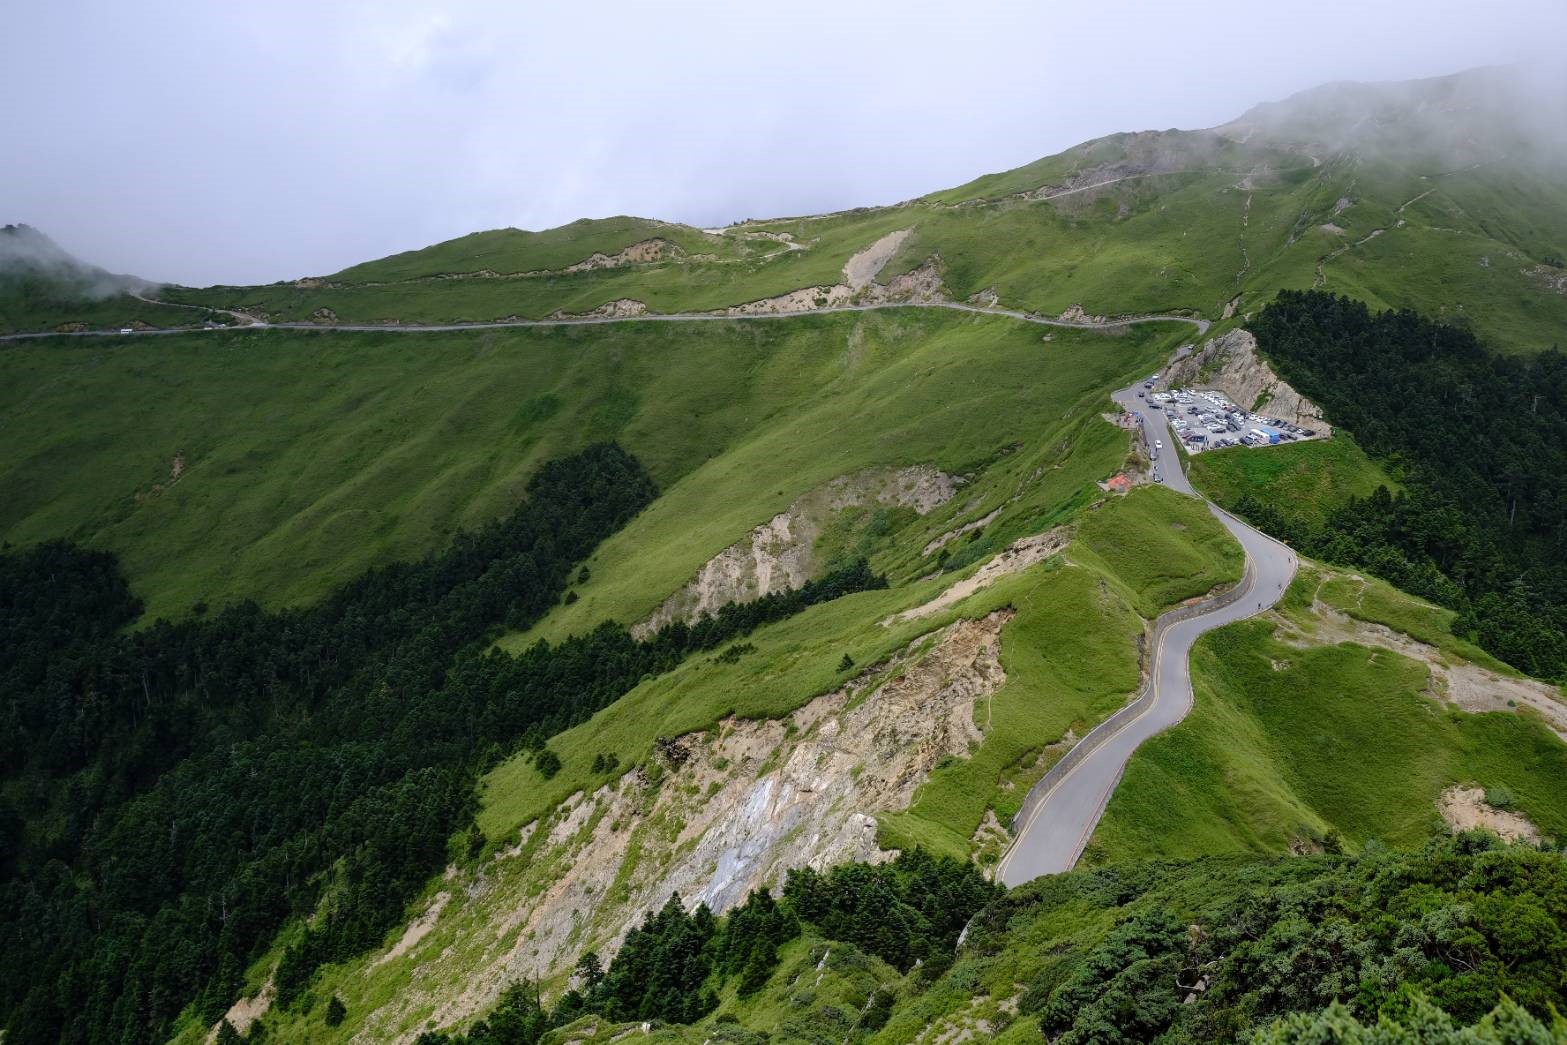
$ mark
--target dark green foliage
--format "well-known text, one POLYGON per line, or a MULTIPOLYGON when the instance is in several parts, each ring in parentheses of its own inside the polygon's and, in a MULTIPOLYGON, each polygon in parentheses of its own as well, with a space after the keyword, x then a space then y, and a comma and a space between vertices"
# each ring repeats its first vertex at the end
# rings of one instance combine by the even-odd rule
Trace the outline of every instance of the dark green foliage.
POLYGON ((841 672, 848 671, 853 668, 855 663, 850 655, 845 653, 837 666, 837 670, 841 672))
POLYGON ((1371 314, 1363 304, 1320 292, 1283 292, 1250 325, 1263 351, 1288 381, 1318 404, 1406 486, 1397 496, 1384 489, 1337 509, 1319 529, 1305 522, 1286 504, 1270 504, 1247 495, 1234 508, 1316 557, 1369 570, 1407 590, 1462 611, 1456 628, 1502 659, 1540 677, 1567 678, 1567 358, 1554 349, 1526 359, 1490 354, 1466 329, 1432 322, 1408 311, 1371 314))
POLYGON ((885 1026, 892 1013, 896 998, 892 992, 884 988, 878 988, 872 995, 860 1018, 857 1029, 866 1032, 874 1032, 885 1026))
POLYGON ((546 747, 540 749, 534 756, 535 767, 545 779, 553 778, 562 767, 561 759, 551 750, 546 747))
POLYGON ((713 659, 716 663, 731 664, 737 663, 742 656, 755 652, 756 648, 753 643, 737 643, 727 647, 713 659))
POLYGON ((717 932, 717 922, 705 905, 699 905, 694 912, 687 913, 678 894, 672 895, 661 910, 648 916, 641 926, 630 931, 609 970, 590 998, 590 1007, 616 1020, 657 1019, 690 1024, 716 1007, 716 995, 705 985, 714 964, 710 943, 717 932))
POLYGON ((333 1027, 341 1025, 347 1015, 346 1007, 340 999, 334 994, 329 1001, 324 1016, 327 1025, 333 1027))
POLYGON ((1563 1040, 1567 1028, 1558 1017, 1550 1027, 1510 1000, 1504 999, 1497 1007, 1470 1027, 1459 1024, 1423 996, 1415 995, 1408 1016, 1393 1018, 1385 1015, 1373 1023, 1363 1023, 1345 1006, 1338 1003, 1314 1015, 1298 1014, 1275 1021, 1250 1038, 1254 1045, 1315 1045, 1319 1043, 1343 1043, 1347 1045, 1550 1045, 1563 1040))
POLYGON ((986 881, 972 864, 915 850, 906 850, 892 863, 877 865, 853 864, 836 867, 824 876, 809 868, 790 870, 784 889, 785 898, 797 917, 818 927, 825 936, 849 942, 903 971, 939 953, 950 953, 969 918, 999 894, 1000 888, 986 881))
MULTIPOLYGON (((1015 945, 1014 932, 1045 941, 1034 921, 1065 913, 1068 925, 1096 924, 1089 912, 1109 912, 1114 919, 1109 930, 1071 931, 1046 951, 1050 956, 1020 1002, 1020 1012, 1038 1014, 1046 1035, 1061 1042, 1172 1041, 1230 1041, 1278 1017, 1341 1005, 1358 1020, 1408 1019, 1425 997, 1461 1024, 1473 1024, 1509 996, 1542 1020, 1567 1003, 1567 859, 1559 853, 1504 846, 1493 836, 1479 833, 1435 840, 1419 852, 1395 853, 1373 846, 1361 858, 1223 859, 1098 869, 1031 883, 989 906, 974 919, 965 953, 981 956, 1015 945)), ((1338 1040, 1308 1035, 1294 1040, 1338 1040)))
POLYGON ((485 762, 478 743, 505 748, 564 713, 541 695, 454 692, 454 665, 470 661, 498 627, 532 621, 553 603, 575 564, 655 495, 639 464, 615 446, 599 446, 541 468, 516 512, 424 560, 370 571, 313 608, 269 614, 249 604, 121 635, 137 608, 107 557, 54 544, 2 559, 7 674, 0 733, 17 746, 0 771, 65 813, 56 819, 43 802, 0 898, 0 1013, 10 1041, 162 1041, 169 1019, 194 998, 200 1019, 217 1019, 237 991, 243 970, 289 917, 319 908, 323 914, 287 951, 276 975, 281 1005, 294 1001, 316 966, 376 944, 446 855, 447 839, 472 815, 472 781, 485 762))
MULTIPOLYGON (((600 972, 596 954, 584 955, 569 990, 552 1016, 558 1026, 591 1011, 616 1020, 663 1020, 688 1024, 715 1008, 718 988, 733 980, 740 998, 751 996, 765 985, 778 965, 780 947, 799 935, 802 921, 810 921, 826 937, 856 944, 906 969, 921 957, 931 964, 947 963, 966 920, 1000 893, 971 864, 911 849, 889 865, 844 865, 824 875, 808 870, 791 870, 781 903, 766 890, 756 890, 723 920, 715 920, 704 904, 688 914, 677 894, 629 934, 607 972, 600 972)), ((891 1011, 891 998, 874 998, 866 1018, 884 1023, 891 1011)), ((845 1031, 854 1017, 845 1015, 845 1031)))
POLYGON ((609 773, 615 771, 619 766, 619 757, 614 753, 600 753, 595 756, 591 771, 596 774, 609 773))
POLYGON ((245 1040, 227 1019, 222 1019, 215 1040, 216 1045, 238 1045, 245 1040))
POLYGON ((765 984, 778 962, 778 947, 799 934, 798 921, 790 910, 779 906, 767 890, 757 890, 750 895, 745 904, 728 915, 716 949, 715 967, 723 975, 738 975, 740 979, 738 990, 742 997, 751 995, 765 984))
POLYGON ((508 987, 486 1019, 479 1021, 466 1034, 450 1035, 434 1032, 427 1032, 417 1037, 415 1045, 533 1045, 554 1025, 548 1011, 543 1008, 536 984, 521 982, 508 987))
POLYGON ((285 951, 276 973, 279 1006, 295 1003, 320 964, 347 958, 378 943, 447 855, 448 840, 472 819, 475 776, 517 746, 532 750, 541 773, 560 769, 543 739, 588 717, 650 675, 820 601, 887 583, 859 561, 802 587, 668 627, 640 643, 618 624, 513 656, 488 649, 499 627, 525 625, 550 608, 579 560, 655 495, 637 461, 608 444, 541 469, 516 513, 420 562, 372 570, 313 608, 269 614, 250 604, 121 636, 138 609, 109 558, 59 544, 0 559, 7 681, 0 707, 8 753, 0 772, 38 800, 34 809, 0 805, 8 877, 0 896, 0 1021, 12 1041, 161 1041, 169 1020, 193 998, 199 1019, 217 1020, 240 987, 242 972, 290 918, 320 912, 285 951))

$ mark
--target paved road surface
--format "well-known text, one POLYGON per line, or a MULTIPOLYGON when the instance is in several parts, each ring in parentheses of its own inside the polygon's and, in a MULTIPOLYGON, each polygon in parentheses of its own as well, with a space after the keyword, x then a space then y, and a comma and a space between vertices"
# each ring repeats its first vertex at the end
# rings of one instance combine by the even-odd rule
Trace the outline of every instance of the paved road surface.
MULTIPOLYGON (((1207 631, 1257 614, 1278 601, 1295 573, 1298 559, 1290 549, 1210 504, 1210 510, 1241 544, 1246 554, 1246 569, 1241 584, 1246 594, 1233 603, 1187 619, 1156 622, 1149 668, 1153 699, 1150 708, 1103 739, 1091 736, 1084 741, 1097 742, 1086 757, 1056 783, 1040 782, 1049 789, 1040 799, 998 868, 998 878, 1010 888, 1041 876, 1070 870, 1082 853, 1130 757, 1144 741, 1180 722, 1191 709, 1190 651, 1196 639, 1207 631)), ((1142 416, 1148 445, 1163 441, 1155 466, 1170 488, 1199 497, 1188 482, 1164 414, 1137 397, 1137 385, 1114 394, 1120 405, 1142 416)))
MULTIPOLYGON (((545 327, 585 326, 647 322, 734 321, 777 320, 835 313, 863 312, 903 308, 932 308, 1006 317, 1045 326, 1084 329, 1104 329, 1150 322, 1180 322, 1195 326, 1199 335, 1206 333, 1211 324, 1207 319, 1173 315, 1152 315, 1125 317, 1102 323, 1066 321, 998 307, 986 307, 954 302, 896 302, 878 304, 841 306, 796 312, 747 315, 726 315, 706 313, 650 314, 626 317, 606 317, 437 324, 361 324, 271 323, 251 322, 246 326, 207 328, 196 327, 135 330, 132 336, 190 333, 214 333, 234 329, 270 329, 410 333, 545 327)), ((39 338, 121 336, 118 330, 56 331, 0 335, 0 341, 30 340, 39 338)), ((182 306, 239 317, 243 314, 196 306, 182 306)))

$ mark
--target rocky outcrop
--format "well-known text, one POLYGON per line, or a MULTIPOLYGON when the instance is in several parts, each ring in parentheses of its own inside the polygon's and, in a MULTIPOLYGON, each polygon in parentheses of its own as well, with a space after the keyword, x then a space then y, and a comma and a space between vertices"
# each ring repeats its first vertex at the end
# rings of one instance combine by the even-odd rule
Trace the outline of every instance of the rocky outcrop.
POLYGON ((843 284, 803 288, 781 295, 745 303, 720 310, 719 314, 733 316, 785 314, 811 311, 819 309, 842 307, 851 303, 853 295, 848 286, 843 284))
POLYGON ((749 302, 719 310, 714 314, 736 316, 786 314, 863 304, 924 303, 951 300, 944 282, 940 257, 933 254, 920 265, 883 283, 876 279, 913 230, 905 229, 885 235, 851 257, 843 267, 844 282, 801 288, 784 294, 749 302))
POLYGON ((558 310, 546 317, 551 320, 616 319, 629 318, 644 315, 649 311, 645 303, 635 299, 622 298, 607 302, 587 312, 581 313, 569 313, 558 310))
POLYGON ((1197 351, 1170 363, 1162 376, 1160 386, 1212 389, 1222 392, 1236 405, 1261 412, 1278 419, 1326 434, 1328 430, 1320 409, 1279 377, 1259 354, 1254 336, 1246 329, 1235 329, 1208 341, 1197 351))
POLYGON ((679 257, 683 252, 679 246, 661 238, 652 238, 629 245, 613 255, 595 252, 588 257, 563 269, 564 273, 569 274, 655 262, 679 257))
POLYGON ((713 729, 660 742, 658 760, 588 794, 579 791, 543 821, 525 828, 519 857, 503 850, 465 889, 453 884, 434 931, 388 963, 413 962, 407 988, 365 1021, 360 1041, 409 1040, 424 1025, 449 1026, 489 1006, 508 983, 525 978, 558 983, 582 953, 593 948, 607 961, 629 928, 677 892, 689 906, 705 903, 719 914, 737 905, 754 889, 779 885, 790 868, 892 858, 876 841, 879 815, 905 809, 942 758, 965 758, 981 736, 975 704, 1004 684, 999 635, 1013 612, 1004 609, 977 620, 962 620, 920 638, 834 692, 819 696, 782 720, 724 720, 713 729), (441 978, 450 966, 464 969, 458 990, 441 978), (410 1030, 410 1014, 422 1014, 410 1030))
POLYGON ((748 601, 776 591, 792 590, 804 584, 816 572, 815 544, 831 514, 848 508, 876 505, 911 508, 923 516, 949 500, 957 488, 957 480, 928 464, 893 470, 878 468, 838 478, 802 497, 783 512, 754 528, 746 537, 712 557, 686 585, 666 599, 654 613, 633 627, 633 635, 641 639, 674 620, 692 622, 729 602, 748 601))
POLYGON ((871 285, 894 254, 911 233, 913 229, 903 229, 883 236, 869 247, 853 255, 843 267, 844 279, 851 291, 860 291, 871 285))
POLYGON ((981 589, 988 587, 1004 577, 1017 573, 1063 550, 1069 541, 1069 535, 1065 527, 1058 527, 1044 533, 1021 538, 987 562, 972 575, 956 582, 934 598, 919 606, 902 612, 881 622, 884 626, 929 616, 955 605, 981 589))
POLYGON ((933 255, 918 267, 895 277, 886 283, 873 283, 860 294, 858 300, 864 303, 915 302, 924 303, 950 300, 942 275, 940 257, 933 255))
POLYGON ((1567 295, 1567 270, 1549 265, 1539 264, 1523 270, 1525 275, 1531 278, 1534 283, 1542 289, 1559 294, 1567 295))
POLYGON ((1086 311, 1081 304, 1072 304, 1057 317, 1060 322, 1089 325, 1106 325, 1109 321, 1108 317, 1101 315, 1091 314, 1086 311))
POLYGON ((1489 830, 1508 842, 1539 842, 1542 837, 1537 827, 1525 817, 1515 812, 1496 808, 1488 803, 1484 789, 1453 786, 1443 791, 1437 803, 1443 819, 1454 833, 1478 829, 1489 830))

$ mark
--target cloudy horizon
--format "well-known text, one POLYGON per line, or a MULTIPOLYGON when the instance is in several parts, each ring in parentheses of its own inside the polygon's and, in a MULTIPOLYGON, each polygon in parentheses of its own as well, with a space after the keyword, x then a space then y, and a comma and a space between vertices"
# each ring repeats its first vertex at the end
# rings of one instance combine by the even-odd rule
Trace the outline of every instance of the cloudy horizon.
POLYGON ((948 6, 806 3, 768 10, 703 3, 583 3, 566 12, 477 0, 449 4, 277 2, 238 9, 181 1, 122 6, 98 0, 72 0, 0 14, 10 51, 0 79, 10 99, 0 125, 14 152, 0 171, 0 223, 30 223, 85 261, 148 278, 190 284, 265 282, 333 272, 347 265, 490 227, 543 228, 622 212, 700 225, 896 202, 1022 164, 1113 131, 1216 126, 1252 107, 1328 81, 1432 77, 1483 65, 1542 62, 1567 30, 1567 6, 1545 0, 1501 0, 1482 13, 1461 2, 1355 4, 1329 0, 1288 19, 1259 15, 1254 5, 1218 0, 1184 12, 1144 1, 1080 7, 982 0, 957 20, 948 6))

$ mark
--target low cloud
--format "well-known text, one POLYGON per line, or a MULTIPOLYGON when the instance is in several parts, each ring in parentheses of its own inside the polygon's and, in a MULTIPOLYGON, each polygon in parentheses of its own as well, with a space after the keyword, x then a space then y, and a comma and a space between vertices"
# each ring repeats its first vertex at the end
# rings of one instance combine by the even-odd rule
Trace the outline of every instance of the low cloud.
POLYGON ((1332 81, 1406 79, 1519 60, 1559 63, 1567 9, 1560 1, 1322 0, 1307 13, 1224 0, 1193 6, 1126 0, 1106 6, 976 0, 961 12, 905 0, 847 4, 816 0, 769 5, 687 0, 550 5, 464 0, 435 5, 398 0, 230 5, 181 0, 132 5, 102 0, 10 5, 0 17, 8 55, 0 67, 0 92, 27 103, 0 107, 0 133, 13 146, 0 173, 0 220, 29 222, 80 256, 110 269, 193 284, 263 282, 321 273, 486 227, 549 228, 576 218, 628 213, 700 224, 894 202, 1028 162, 1090 138, 1121 130, 1222 125, 1260 101, 1332 81))

